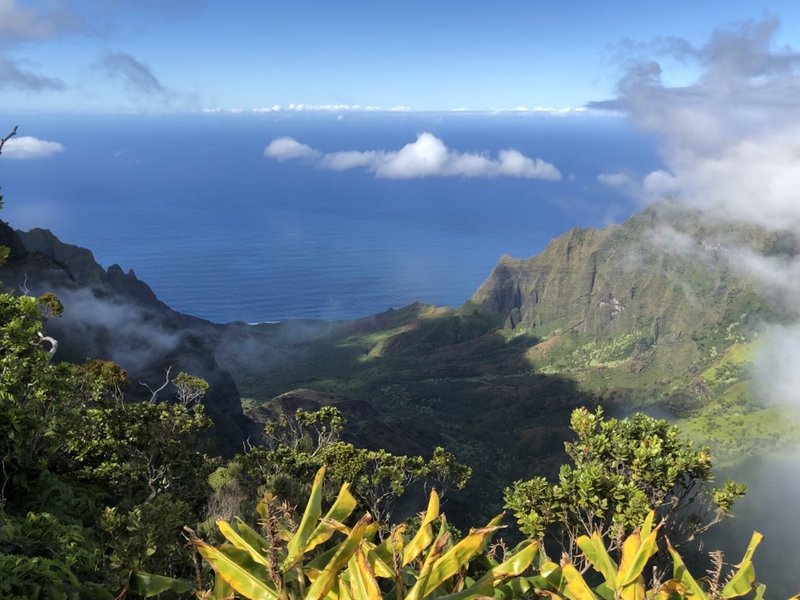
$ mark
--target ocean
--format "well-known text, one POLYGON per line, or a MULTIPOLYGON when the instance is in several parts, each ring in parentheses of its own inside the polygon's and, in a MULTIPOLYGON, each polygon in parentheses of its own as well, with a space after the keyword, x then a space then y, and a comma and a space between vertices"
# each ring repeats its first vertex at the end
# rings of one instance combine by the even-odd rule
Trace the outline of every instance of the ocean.
POLYGON ((411 113, 281 113, 274 114, 112 115, 17 115, 5 117, 20 125, 20 134, 63 143, 63 153, 35 160, 0 160, 0 179, 6 203, 0 216, 18 229, 49 228, 65 242, 89 248, 104 267, 115 263, 133 271, 175 310, 218 322, 261 322, 294 319, 351 319, 419 302, 457 307, 468 299, 503 254, 524 258, 542 250, 549 240, 575 226, 594 227, 622 221, 642 206, 596 180, 600 173, 625 171, 640 176, 659 166, 655 141, 617 117, 411 113), (381 179, 364 170, 337 172, 321 169, 306 161, 277 161, 264 156, 264 148, 274 138, 288 135, 323 152, 346 150, 398 150, 422 132, 431 132, 455 151, 495 153, 508 147, 554 164, 564 176, 561 181, 502 178, 433 177, 401 180, 381 179))

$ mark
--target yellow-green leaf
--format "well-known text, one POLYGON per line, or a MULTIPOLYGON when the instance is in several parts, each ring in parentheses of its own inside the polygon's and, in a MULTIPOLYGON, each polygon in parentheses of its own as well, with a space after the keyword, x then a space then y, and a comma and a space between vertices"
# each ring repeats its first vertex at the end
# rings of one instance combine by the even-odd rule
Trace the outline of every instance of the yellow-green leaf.
POLYGON ((331 600, 354 600, 353 596, 351 593, 350 587, 343 577, 339 576, 336 583, 329 593, 328 598, 331 600))
POLYGON ((565 595, 571 600, 596 600, 597 597, 571 562, 564 560, 561 565, 563 577, 566 583, 565 595))
POLYGON ((287 555, 282 565, 282 570, 287 571, 299 561, 306 551, 309 542, 316 527, 321 514, 321 506, 323 482, 325 471, 324 465, 318 470, 313 483, 309 499, 298 529, 289 541, 287 548, 287 555))
POLYGON ((425 516, 423 518, 419 529, 414 537, 404 549, 402 565, 405 566, 417 558, 423 550, 429 546, 434 539, 431 524, 439 515, 439 497, 436 491, 432 490, 425 516))
POLYGON ((419 577, 408 593, 405 600, 418 600, 425 597, 423 593, 434 564, 438 560, 449 540, 449 535, 445 535, 436 540, 430 549, 420 570, 419 577))
POLYGON ((591 563, 595 570, 602 574, 606 582, 612 589, 616 589, 616 584, 618 569, 616 562, 609 556, 602 538, 598 532, 594 532, 590 538, 587 536, 580 536, 576 542, 584 554, 587 560, 591 563))
POLYGON ((648 561, 657 551, 657 544, 656 539, 658 527, 642 540, 639 532, 634 532, 623 542, 622 555, 616 579, 616 590, 621 590, 637 581, 642 574, 648 561))
POLYGON ((646 538, 651 534, 654 518, 654 511, 649 511, 641 528, 640 532, 641 538, 646 538))
POLYGON ((169 577, 159 575, 155 575, 141 571, 134 571, 131 575, 130 582, 131 590, 144 597, 152 597, 167 591, 173 591, 177 593, 187 593, 192 591, 194 587, 191 583, 169 577))
POLYGON ((348 566, 348 570, 353 598, 353 600, 381 600, 382 598, 380 589, 374 573, 361 547, 358 547, 349 561, 348 566))
POLYGON ((268 567, 269 562, 266 556, 261 553, 260 549, 254 547, 237 532, 225 520, 218 520, 217 523, 218 528, 224 537, 235 547, 248 553, 254 561, 268 567))
POLYGON ((262 536, 241 519, 239 517, 235 517, 235 529, 239 534, 250 546, 257 549, 261 552, 266 552, 269 547, 270 549, 270 542, 262 536))
POLYGON ((440 586, 445 581, 457 574, 461 569, 466 567, 472 558, 481 552, 484 546, 484 542, 496 531, 501 527, 493 526, 474 530, 449 550, 434 564, 424 589, 423 596, 427 596, 440 586))
POLYGON ((278 594, 265 582, 241 564, 242 560, 237 560, 231 555, 200 540, 193 540, 199 552, 214 569, 219 577, 223 578, 235 591, 252 600, 278 600, 278 594))
POLYGON ((374 544, 375 543, 365 541, 363 545, 367 559, 376 577, 387 578, 392 578, 395 576, 391 554, 389 556, 389 563, 384 559, 383 555, 378 552, 379 547, 374 544))
POLYGON ((319 600, 327 595, 336 583, 338 575, 343 570, 361 542, 370 519, 369 515, 365 515, 356 525, 346 539, 336 547, 336 551, 322 571, 316 577, 306 595, 305 600, 319 600))
POLYGON ((700 586, 688 570, 681 557, 668 541, 668 550, 673 559, 673 578, 679 582, 683 587, 687 598, 694 598, 702 600, 707 600, 707 596, 700 586))
POLYGON ((338 546, 328 549, 317 555, 311 560, 303 565, 303 571, 310 581, 313 582, 325 568, 338 549, 338 546))
POLYGON ((341 486, 338 496, 322 521, 316 527, 307 543, 305 550, 307 552, 330 539, 336 529, 331 526, 332 522, 342 522, 346 520, 356 508, 357 502, 349 490, 349 484, 346 483, 341 486))
POLYGON ((476 582, 457 593, 442 596, 439 600, 465 600, 479 596, 490 596, 493 589, 510 578, 519 576, 528 568, 535 558, 539 548, 539 542, 531 541, 527 543, 504 562, 490 569, 476 582))
POLYGON ((490 569, 478 582, 486 580, 496 581, 510 577, 515 577, 520 575, 529 567, 536 557, 539 547, 539 543, 535 541, 528 541, 510 557, 500 564, 490 569))
POLYGON ((210 597, 214 600, 232 600, 235 595, 234 589, 222 577, 218 576, 215 579, 215 584, 210 597))
POLYGON ((748 594, 752 589, 755 582, 755 570, 752 561, 753 554, 763 538, 762 533, 754 532, 742 560, 737 566, 737 570, 733 576, 723 589, 721 593, 721 598, 736 598, 748 594))
POLYGON ((400 556, 403 550, 405 540, 403 535, 407 527, 401 524, 393 528, 387 538, 379 545, 374 548, 374 553, 384 562, 388 564, 394 564, 395 560, 395 556, 400 556))

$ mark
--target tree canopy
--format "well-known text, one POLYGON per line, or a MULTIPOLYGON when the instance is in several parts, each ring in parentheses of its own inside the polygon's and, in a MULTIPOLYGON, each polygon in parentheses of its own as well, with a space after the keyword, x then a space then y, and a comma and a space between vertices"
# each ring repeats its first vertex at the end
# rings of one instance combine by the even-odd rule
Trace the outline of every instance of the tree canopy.
POLYGON ((570 556, 577 554, 577 537, 598 532, 614 547, 641 522, 651 509, 664 523, 665 530, 676 545, 691 539, 728 515, 735 500, 746 492, 744 485, 728 481, 720 489, 709 486, 713 479, 711 455, 707 448, 696 449, 691 442, 683 439, 677 428, 666 421, 638 413, 624 419, 606 418, 601 407, 593 413, 581 407, 571 414, 571 428, 577 437, 564 445, 571 463, 561 466, 557 482, 551 483, 542 477, 518 481, 504 491, 506 507, 513 512, 522 531, 529 536, 539 539, 549 532, 570 556))

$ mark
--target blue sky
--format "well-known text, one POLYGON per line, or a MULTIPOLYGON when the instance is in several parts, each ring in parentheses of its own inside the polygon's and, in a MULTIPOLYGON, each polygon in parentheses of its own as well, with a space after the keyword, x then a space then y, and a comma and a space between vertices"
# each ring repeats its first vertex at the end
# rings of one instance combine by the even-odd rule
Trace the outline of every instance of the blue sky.
MULTIPOLYGON (((614 96, 622 62, 635 58, 652 40, 677 37, 699 46, 717 28, 732 27, 749 19, 777 16, 781 25, 772 42, 777 48, 800 38, 800 3, 793 1, 740 2, 720 1, 591 1, 555 2, 500 0, 491 3, 444 0, 391 3, 358 1, 338 2, 215 2, 199 0, 99 0, 45 1, 0 0, 0 108, 6 112, 25 111, 151 112, 268 107, 276 105, 362 105, 430 110, 470 109, 483 110, 525 107, 572 108, 614 96)), ((693 67, 668 59, 664 64, 666 83, 679 84, 696 76, 693 67)))

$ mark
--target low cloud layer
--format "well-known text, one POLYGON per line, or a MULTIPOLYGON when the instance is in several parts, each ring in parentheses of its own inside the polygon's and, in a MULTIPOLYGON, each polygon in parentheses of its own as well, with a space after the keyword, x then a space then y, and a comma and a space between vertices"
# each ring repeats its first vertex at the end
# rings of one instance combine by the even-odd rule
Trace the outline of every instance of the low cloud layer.
POLYGON ((657 59, 642 59, 629 65, 618 84, 618 97, 612 100, 590 103, 589 108, 622 111, 640 128, 660 135, 664 169, 648 174, 632 190, 644 199, 650 201, 666 196, 675 197, 716 217, 762 225, 773 229, 800 228, 800 207, 796 190, 800 189, 800 171, 797 167, 800 150, 800 53, 787 46, 778 47, 774 39, 781 23, 776 17, 758 21, 750 21, 733 30, 717 30, 704 45, 696 46, 683 39, 669 38, 645 46, 657 59), (693 83, 683 86, 669 86, 664 83, 660 58, 695 65, 700 73, 693 83))
POLYGON ((376 177, 390 179, 407 179, 429 177, 513 177, 557 181, 561 179, 561 173, 554 165, 537 158, 530 158, 513 149, 500 150, 495 159, 486 153, 464 153, 449 149, 441 139, 426 131, 418 135, 417 140, 396 151, 375 150, 367 151, 341 151, 324 154, 292 138, 284 137, 272 141, 265 150, 265 156, 279 160, 300 158, 315 159, 318 166, 324 169, 338 171, 361 169, 374 173, 376 177))
POLYGON ((180 341, 178 334, 165 331, 158 321, 152 319, 147 310, 138 305, 123 300, 98 298, 87 287, 76 290, 54 289, 65 308, 63 314, 54 321, 54 326, 72 338, 76 346, 82 346, 93 356, 107 356, 127 369, 135 371, 145 368, 164 355, 176 349, 180 341))
POLYGON ((9 139, 3 146, 2 157, 10 159, 19 159, 17 160, 44 158, 62 152, 64 149, 63 145, 57 142, 41 140, 30 136, 22 136, 9 139))

